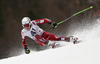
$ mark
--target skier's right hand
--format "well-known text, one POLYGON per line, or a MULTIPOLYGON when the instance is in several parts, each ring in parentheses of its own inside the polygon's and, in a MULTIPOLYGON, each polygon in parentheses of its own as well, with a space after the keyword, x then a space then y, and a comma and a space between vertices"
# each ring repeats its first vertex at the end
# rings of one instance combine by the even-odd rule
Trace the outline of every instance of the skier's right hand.
POLYGON ((57 27, 57 23, 53 22, 50 23, 52 28, 56 28, 57 27))
POLYGON ((25 49, 25 53, 28 54, 30 53, 30 51, 27 47, 23 48, 25 49))

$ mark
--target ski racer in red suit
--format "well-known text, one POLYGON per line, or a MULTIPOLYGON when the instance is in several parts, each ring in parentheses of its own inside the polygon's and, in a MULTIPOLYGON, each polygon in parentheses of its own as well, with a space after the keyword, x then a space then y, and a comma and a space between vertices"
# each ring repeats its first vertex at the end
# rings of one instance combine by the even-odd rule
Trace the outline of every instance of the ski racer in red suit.
POLYGON ((53 22, 50 22, 52 21, 46 18, 37 20, 33 20, 31 21, 29 17, 24 17, 22 20, 22 24, 23 28, 21 32, 21 42, 25 50, 25 53, 28 54, 30 53, 30 51, 27 47, 26 40, 26 36, 34 40, 35 40, 36 44, 37 42, 38 44, 43 46, 48 45, 49 40, 52 41, 63 41, 70 42, 74 42, 78 39, 77 38, 71 37, 57 36, 53 35, 55 34, 49 33, 40 28, 38 25, 42 24, 47 23, 53 26, 51 27, 53 28, 57 27, 57 24, 53 22))

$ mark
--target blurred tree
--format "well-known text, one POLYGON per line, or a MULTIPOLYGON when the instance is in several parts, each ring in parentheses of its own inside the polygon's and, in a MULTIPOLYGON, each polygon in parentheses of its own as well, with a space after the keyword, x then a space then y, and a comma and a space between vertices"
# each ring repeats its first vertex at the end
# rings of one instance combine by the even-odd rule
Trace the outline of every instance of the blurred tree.
POLYGON ((4 21, 2 11, 2 0, 0 0, 0 36, 3 36, 4 32, 4 21))
POLYGON ((36 1, 38 0, 34 1, 32 7, 29 11, 29 16, 32 20, 35 19, 40 19, 42 16, 42 12, 40 10, 40 5, 39 4, 40 0, 36 1))

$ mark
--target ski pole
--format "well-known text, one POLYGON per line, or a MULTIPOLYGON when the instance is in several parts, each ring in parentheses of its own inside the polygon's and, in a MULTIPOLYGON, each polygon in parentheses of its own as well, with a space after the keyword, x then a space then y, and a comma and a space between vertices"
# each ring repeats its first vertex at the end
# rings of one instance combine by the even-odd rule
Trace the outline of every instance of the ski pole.
POLYGON ((90 6, 90 7, 78 12, 74 14, 68 18, 56 24, 58 25, 66 21, 79 14, 88 10, 93 8, 93 6, 90 6))

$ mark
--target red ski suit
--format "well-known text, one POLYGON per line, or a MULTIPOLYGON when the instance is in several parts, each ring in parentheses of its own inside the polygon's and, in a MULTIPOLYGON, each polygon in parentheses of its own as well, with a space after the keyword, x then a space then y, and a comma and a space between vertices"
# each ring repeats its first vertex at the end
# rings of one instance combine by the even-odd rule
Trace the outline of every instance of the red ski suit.
MULTIPOLYGON (((49 33, 47 32, 42 30, 42 29, 37 30, 39 31, 39 34, 35 33, 36 34, 32 37, 29 38, 33 38, 31 39, 35 40, 36 44, 37 42, 38 44, 43 46, 46 45, 48 40, 55 41, 68 41, 69 37, 60 36, 62 37, 58 36, 53 35, 55 34, 49 33)), ((32 21, 32 24, 37 26, 38 25, 45 23, 49 23, 50 25, 51 21, 48 19, 39 19, 41 20, 36 20, 32 21)), ((24 32, 26 33, 25 31, 22 31, 21 34, 21 42, 24 48, 27 47, 26 40, 26 35, 25 37, 24 32)), ((28 33, 29 35, 31 32, 28 33)), ((33 28, 32 27, 32 29, 33 29, 33 28)), ((34 30, 35 30, 35 29, 34 28, 34 30)))

